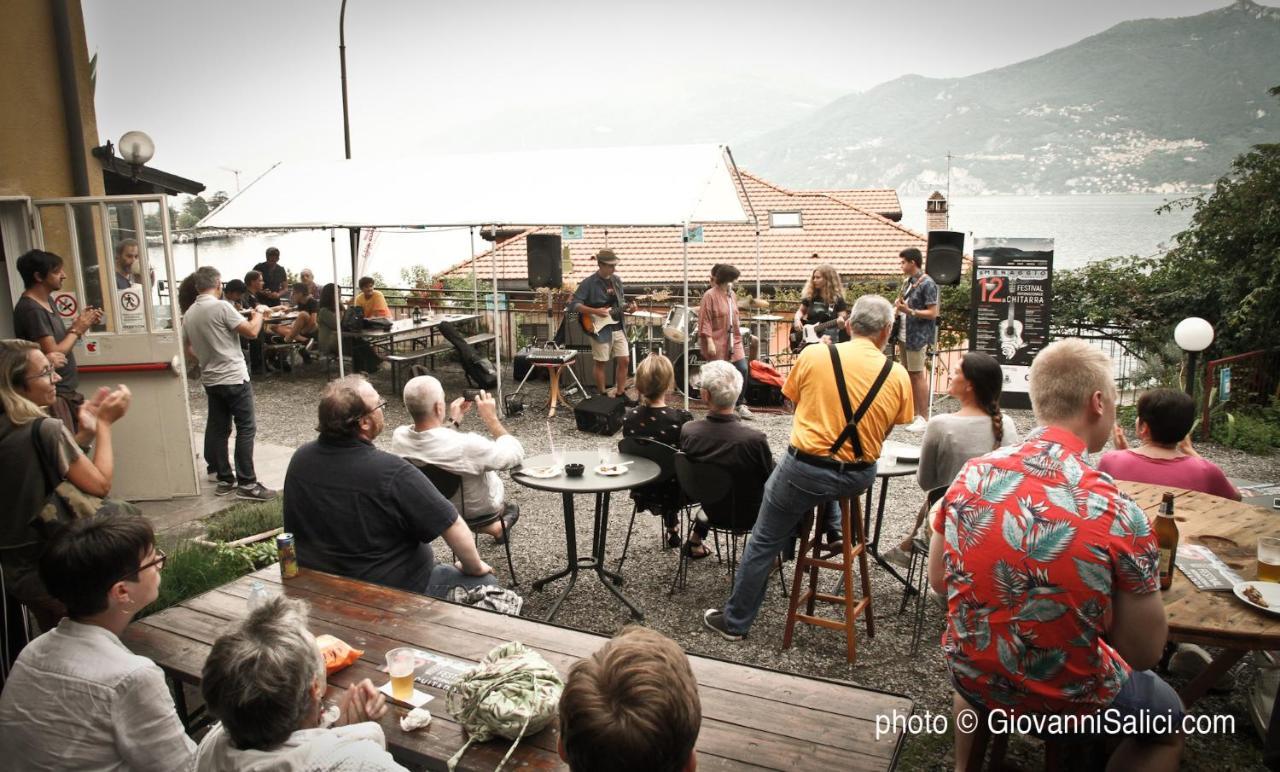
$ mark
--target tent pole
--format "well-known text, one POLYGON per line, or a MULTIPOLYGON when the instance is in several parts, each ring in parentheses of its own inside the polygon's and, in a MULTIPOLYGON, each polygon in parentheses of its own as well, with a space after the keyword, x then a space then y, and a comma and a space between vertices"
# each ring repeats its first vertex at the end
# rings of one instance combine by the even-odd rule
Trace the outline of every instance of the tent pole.
POLYGON ((193 231, 193 250, 194 268, 197 269, 200 267, 199 260, 199 231, 193 231))
POLYGON ((473 311, 478 311, 479 307, 478 300, 478 278, 476 269, 475 236, 475 226, 469 226, 470 238, 470 251, 471 275, 473 287, 473 311))
POLYGON ((353 296, 359 279, 359 248, 360 230, 357 228, 348 228, 349 236, 351 267, 352 272, 351 276, 353 296))
POLYGON ((495 334, 495 366, 497 377, 497 400, 500 411, 504 408, 505 404, 503 400, 502 385, 502 331, 499 326, 499 305, 498 282, 497 252, 498 244, 496 234, 496 225, 491 225, 491 234, 493 238, 494 247, 492 251, 493 297, 494 303, 493 326, 492 328, 495 334))
POLYGON ((689 377, 689 329, 688 316, 690 315, 689 294, 688 246, 689 235, 689 225, 687 221, 683 224, 682 233, 683 275, 683 304, 685 309, 686 317, 684 324, 683 362, 684 406, 686 411, 689 407, 689 393, 691 388, 689 377))
POLYGON ((338 268, 336 252, 336 233, 331 227, 330 231, 331 251, 331 257, 334 280, 334 308, 336 324, 336 336, 338 347, 338 366, 340 378, 345 376, 345 368, 343 356, 342 316, 341 309, 341 288, 338 279, 338 268))

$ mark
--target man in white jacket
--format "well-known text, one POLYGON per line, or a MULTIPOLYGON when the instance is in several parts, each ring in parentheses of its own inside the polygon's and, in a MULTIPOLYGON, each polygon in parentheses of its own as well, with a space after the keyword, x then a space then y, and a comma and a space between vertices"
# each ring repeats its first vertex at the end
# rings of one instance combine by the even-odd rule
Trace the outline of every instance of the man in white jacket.
POLYGON ((508 534, 520 516, 518 505, 505 501, 504 485, 497 471, 514 468, 524 460, 525 451, 520 441, 507 432, 498 418, 496 400, 484 391, 480 391, 474 402, 476 412, 493 439, 460 431, 462 420, 473 404, 461 397, 446 405, 443 387, 435 377, 425 375, 412 378, 403 390, 404 403, 415 424, 399 427, 394 431, 391 452, 402 457, 416 459, 461 476, 462 484, 454 500, 455 506, 461 501, 460 511, 471 530, 493 535, 495 545, 502 543, 504 527, 508 534))
POLYGON ((198 746, 196 772, 246 770, 269 772, 404 772, 387 751, 385 737, 377 720, 387 713, 386 699, 367 678, 351 687, 339 700, 340 715, 330 728, 321 727, 322 705, 327 679, 322 653, 307 626, 308 612, 304 601, 276 596, 252 612, 238 629, 219 638, 212 647, 202 672, 202 693, 211 714, 219 720, 198 746))

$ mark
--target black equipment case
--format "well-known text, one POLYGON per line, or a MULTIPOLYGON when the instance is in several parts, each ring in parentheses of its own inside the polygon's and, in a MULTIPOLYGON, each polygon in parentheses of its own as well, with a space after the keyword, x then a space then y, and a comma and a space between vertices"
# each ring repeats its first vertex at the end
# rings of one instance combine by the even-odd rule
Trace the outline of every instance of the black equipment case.
POLYGON ((621 428, 625 409, 625 398, 611 398, 600 394, 581 401, 574 408, 574 414, 578 430, 607 436, 614 434, 621 428))

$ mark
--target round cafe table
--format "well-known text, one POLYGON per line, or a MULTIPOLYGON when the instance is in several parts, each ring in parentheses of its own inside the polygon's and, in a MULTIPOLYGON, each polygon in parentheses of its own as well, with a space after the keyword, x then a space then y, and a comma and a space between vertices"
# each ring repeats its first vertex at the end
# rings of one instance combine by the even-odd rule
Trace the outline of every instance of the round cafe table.
POLYGON ((540 590, 549 583, 568 576, 569 582, 551 609, 546 621, 551 621, 576 582, 579 570, 583 568, 594 570, 600 581, 626 606, 637 621, 643 621, 643 611, 617 587, 623 583, 623 577, 604 568, 610 494, 615 491, 628 490, 651 482, 660 476, 660 467, 654 462, 643 457, 618 453, 619 463, 628 463, 627 472, 616 476, 602 475, 594 471, 599 462, 597 450, 563 452, 564 464, 578 463, 586 467, 581 477, 568 477, 562 470, 556 477, 538 478, 521 473, 526 468, 552 467, 554 460, 551 453, 525 459, 521 468, 510 473, 513 480, 531 489, 558 492, 562 495, 568 563, 564 569, 533 582, 533 590, 540 590), (590 555, 579 557, 575 523, 574 494, 595 494, 593 541, 590 555))
MULTIPOLYGON (((1241 601, 1230 591, 1201 591, 1179 570, 1169 590, 1163 591, 1170 641, 1191 643, 1223 649, 1204 670, 1178 692, 1188 708, 1249 651, 1280 649, 1280 616, 1252 608, 1241 601)), ((1198 544, 1209 548, 1244 580, 1254 580, 1257 575, 1256 545, 1259 536, 1280 536, 1280 517, 1268 509, 1207 494, 1169 486, 1117 481, 1117 485, 1154 519, 1164 492, 1174 492, 1174 515, 1179 531, 1179 544, 1198 544)), ((1280 713, 1272 711, 1263 758, 1280 755, 1280 713)))

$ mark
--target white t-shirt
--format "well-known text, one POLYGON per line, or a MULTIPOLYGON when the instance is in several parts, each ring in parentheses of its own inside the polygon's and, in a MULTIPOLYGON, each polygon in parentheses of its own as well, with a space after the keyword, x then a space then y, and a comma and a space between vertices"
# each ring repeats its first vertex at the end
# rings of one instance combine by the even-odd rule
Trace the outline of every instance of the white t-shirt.
MULTIPOLYGON (((504 502, 504 485, 496 470, 510 469, 521 463, 525 454, 522 444, 513 436, 509 434, 493 439, 444 427, 418 431, 408 424, 394 430, 391 451, 395 455, 415 458, 461 476, 466 518, 473 519, 501 512, 504 502)), ((457 505, 457 494, 453 501, 457 505)))

